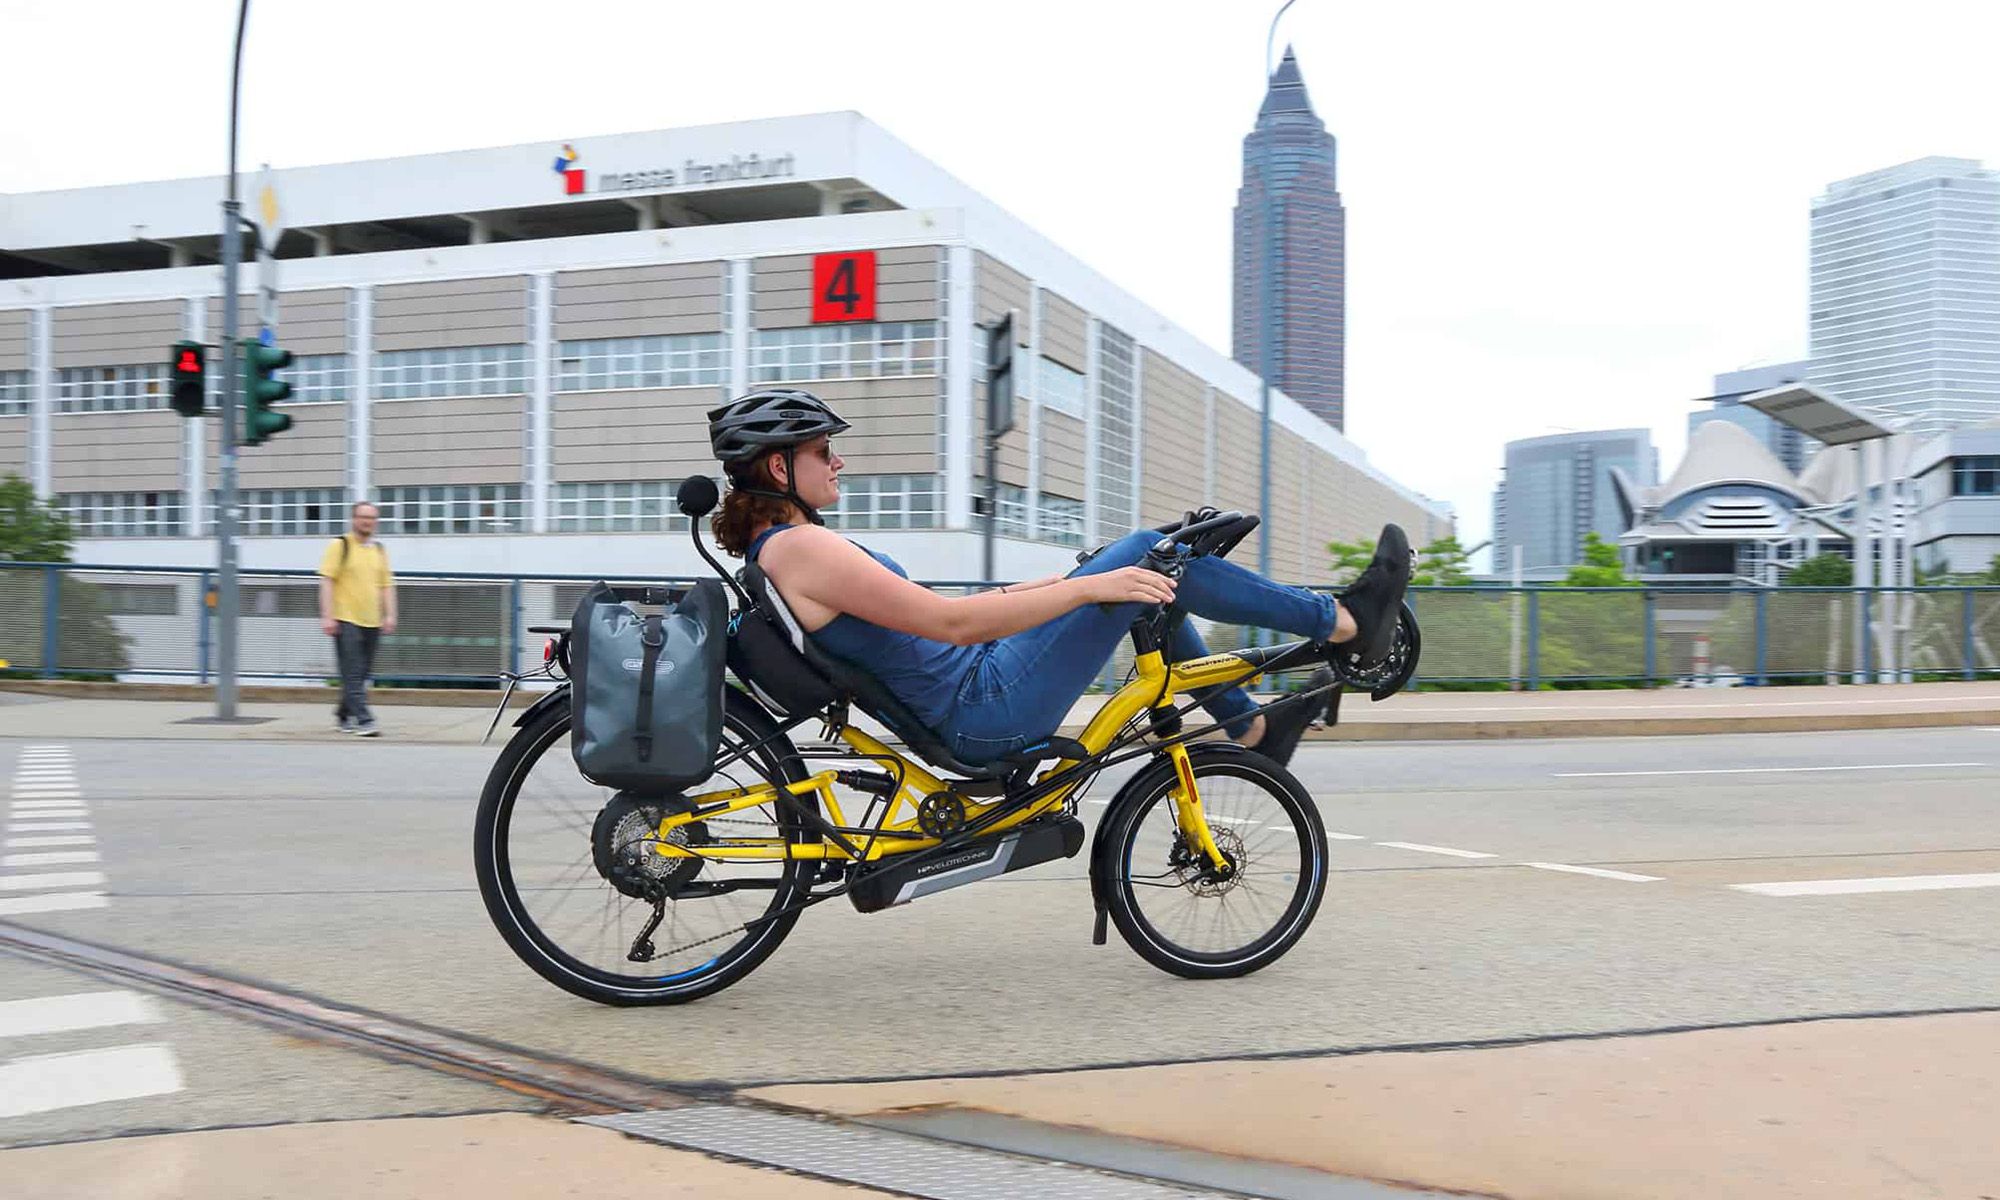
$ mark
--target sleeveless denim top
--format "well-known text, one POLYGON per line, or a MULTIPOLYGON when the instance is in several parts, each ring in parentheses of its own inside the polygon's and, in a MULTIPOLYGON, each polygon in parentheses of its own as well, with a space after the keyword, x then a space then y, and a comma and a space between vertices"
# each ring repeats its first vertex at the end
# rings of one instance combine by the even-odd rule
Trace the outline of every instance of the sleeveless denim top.
MULTIPOLYGON (((808 636, 822 650, 868 671, 883 683, 933 731, 941 729, 954 706, 960 685, 983 651, 983 646, 958 646, 892 630, 844 613, 808 636)), ((778 523, 757 536, 746 550, 745 560, 755 561, 767 538, 792 526, 778 523)), ((893 573, 907 580, 908 574, 895 560, 862 546, 863 550, 893 573)))

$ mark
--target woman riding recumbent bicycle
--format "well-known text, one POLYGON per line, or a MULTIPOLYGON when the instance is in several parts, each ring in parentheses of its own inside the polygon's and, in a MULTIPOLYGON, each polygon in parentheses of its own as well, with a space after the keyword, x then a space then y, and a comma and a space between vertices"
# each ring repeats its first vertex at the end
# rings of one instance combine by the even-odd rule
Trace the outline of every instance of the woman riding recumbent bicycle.
MULTIPOLYGON (((717 504, 713 482, 691 478, 678 495, 699 552, 736 594, 727 661, 740 686, 723 688, 722 735, 710 778, 666 794, 599 788, 553 748, 571 733, 567 683, 530 708, 490 774, 479 809, 475 848, 480 887, 494 924, 525 963, 558 986, 604 1004, 680 1003, 741 980, 777 947, 806 907, 842 895, 863 913, 1080 852, 1079 798, 1106 767, 1148 759, 1104 808, 1089 857, 1098 944, 1109 921, 1148 962, 1193 979, 1244 975, 1280 958, 1306 931, 1326 887, 1326 839, 1313 801, 1282 761, 1336 688, 1387 698, 1411 678, 1421 645, 1404 595, 1411 559, 1400 529, 1386 527, 1374 563, 1338 599, 1272 583, 1225 560, 1259 518, 1208 509, 1103 546, 1068 575, 947 599, 909 582, 895 562, 826 531, 817 512, 837 499, 841 461, 829 439, 849 427, 809 392, 770 388, 710 412, 710 439, 731 483, 713 532, 745 564, 733 578, 703 545, 697 521, 717 504), (1132 675, 1073 740, 1054 732, 1123 637, 1135 648, 1132 675), (1210 655, 1186 615, 1299 633, 1301 641, 1210 655), (1241 688, 1261 674, 1324 665, 1307 689, 1260 707, 1241 688), (908 750, 902 753, 849 719, 856 707, 886 727, 908 750), (796 746, 791 732, 821 722, 825 745, 796 746), (1197 727, 1183 719, 1198 704, 1214 721, 1197 727), (809 770, 808 761, 851 759, 850 767, 809 770), (864 797, 852 821, 839 793, 864 797), (1222 728, 1233 740, 1194 740, 1222 728)), ((570 638, 558 630, 547 673, 565 678, 570 638)))

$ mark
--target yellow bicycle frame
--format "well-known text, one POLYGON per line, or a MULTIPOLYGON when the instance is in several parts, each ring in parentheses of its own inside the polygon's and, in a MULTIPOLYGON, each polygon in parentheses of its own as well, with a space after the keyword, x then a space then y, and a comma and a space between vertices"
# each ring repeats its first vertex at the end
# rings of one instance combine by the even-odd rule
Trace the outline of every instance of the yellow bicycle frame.
MULTIPOLYGON (((1077 739, 1091 756, 1109 746, 1130 721, 1152 707, 1172 711, 1178 695, 1191 689, 1240 683, 1262 672, 1263 667, 1228 652, 1166 666, 1158 650, 1136 656, 1133 678, 1107 699, 1077 739)), ((722 862, 797 860, 856 860, 846 848, 833 841, 797 843, 780 838, 710 838, 694 845, 672 844, 668 835, 679 828, 778 802, 778 786, 766 783, 752 787, 725 789, 686 797, 692 809, 661 820, 652 850, 669 859, 693 857, 722 862)), ((850 723, 840 730, 839 739, 859 755, 881 764, 901 781, 871 832, 849 837, 861 843, 863 862, 933 848, 940 841, 922 833, 916 817, 922 799, 948 789, 945 781, 850 723)), ((1189 847, 1201 853, 1219 870, 1227 865, 1210 832, 1184 742, 1170 738, 1162 748, 1177 772, 1173 794, 1177 824, 1189 847)), ((827 770, 783 787, 793 796, 817 795, 823 814, 834 826, 848 827, 834 789, 837 771, 827 770)), ((987 832, 999 832, 1061 808, 1075 788, 1057 787, 1049 795, 995 822, 987 832)), ((968 803, 967 819, 975 820, 1005 801, 998 797, 988 803, 968 803)), ((1043 772, 1037 782, 1050 780, 1083 760, 1063 759, 1043 772)))

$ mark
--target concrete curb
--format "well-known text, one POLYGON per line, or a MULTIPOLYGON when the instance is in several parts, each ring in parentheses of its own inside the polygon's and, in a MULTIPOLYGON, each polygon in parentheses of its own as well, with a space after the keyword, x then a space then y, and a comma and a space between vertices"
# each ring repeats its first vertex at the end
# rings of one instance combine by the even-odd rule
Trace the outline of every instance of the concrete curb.
POLYGON ((1307 741, 1404 741, 1539 738, 1686 736, 1699 735, 1943 727, 2000 726, 2000 708, 1946 712, 1864 712, 1716 717, 1653 717, 1493 720, 1361 721, 1327 730, 1307 731, 1307 741))
MULTIPOLYGON (((108 700, 212 702, 216 696, 213 684, 149 684, 60 680, 0 679, 0 691, 34 694, 72 700, 108 700)), ((372 706, 494 708, 500 697, 499 689, 444 689, 384 687, 379 685, 369 688, 368 699, 372 706)), ((246 702, 324 705, 337 699, 333 686, 240 686, 239 699, 246 702)), ((517 690, 509 707, 526 706, 542 693, 517 690)))

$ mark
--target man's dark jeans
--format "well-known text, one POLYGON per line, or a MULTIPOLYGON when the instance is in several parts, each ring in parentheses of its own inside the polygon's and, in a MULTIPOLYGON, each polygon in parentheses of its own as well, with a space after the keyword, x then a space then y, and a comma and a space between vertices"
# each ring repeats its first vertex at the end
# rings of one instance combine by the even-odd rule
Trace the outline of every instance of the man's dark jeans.
POLYGON ((366 701, 366 690, 380 634, 378 628, 338 621, 335 636, 337 657, 341 678, 341 698, 336 710, 337 719, 371 723, 373 718, 366 701))

